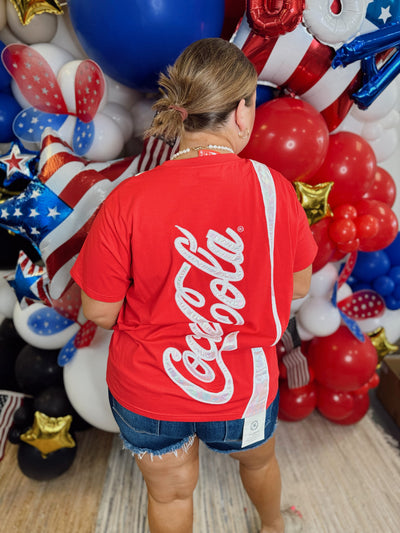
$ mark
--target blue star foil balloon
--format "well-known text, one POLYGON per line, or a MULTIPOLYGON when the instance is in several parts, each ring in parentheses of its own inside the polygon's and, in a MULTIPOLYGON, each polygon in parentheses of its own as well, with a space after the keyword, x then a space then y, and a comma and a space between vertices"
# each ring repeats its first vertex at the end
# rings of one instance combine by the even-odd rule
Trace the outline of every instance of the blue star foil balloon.
POLYGON ((25 253, 22 250, 19 254, 17 266, 14 273, 6 277, 7 281, 12 288, 13 288, 17 298, 20 303, 25 299, 36 301, 41 301, 36 292, 33 288, 45 273, 45 268, 38 265, 34 265, 25 253))
POLYGON ((370 33, 364 34, 357 37, 350 42, 345 44, 336 51, 336 54, 332 62, 332 67, 345 66, 356 61, 361 60, 361 68, 364 76, 362 87, 352 95, 353 99, 361 109, 367 109, 372 103, 396 77, 400 72, 400 50, 396 49, 400 46, 400 22, 395 22, 370 33), (379 68, 378 65, 380 61, 379 54, 390 54, 379 68))
POLYGON ((24 148, 23 145, 18 142, 13 142, 8 152, 0 156, 0 168, 4 170, 6 176, 3 182, 3 186, 6 187, 10 186, 15 180, 22 179, 29 181, 33 178, 36 172, 39 156, 39 152, 30 151, 24 148))

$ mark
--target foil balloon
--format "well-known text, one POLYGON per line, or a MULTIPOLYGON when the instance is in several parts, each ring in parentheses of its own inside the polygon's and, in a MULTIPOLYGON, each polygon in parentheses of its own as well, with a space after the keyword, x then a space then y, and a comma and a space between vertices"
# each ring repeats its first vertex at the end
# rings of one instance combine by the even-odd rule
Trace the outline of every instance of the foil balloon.
POLYGON ((32 19, 37 15, 44 13, 63 14, 63 10, 59 1, 60 0, 9 0, 15 8, 22 24, 25 25, 29 24, 32 19))
POLYGON ((39 157, 37 152, 32 152, 25 149, 21 143, 13 142, 10 148, 7 152, 0 156, 0 168, 5 171, 6 177, 3 182, 4 187, 10 186, 15 180, 22 179, 29 181, 33 178, 36 172, 39 157))
POLYGON ((357 90, 352 96, 361 109, 366 109, 394 79, 400 73, 400 51, 396 50, 383 65, 378 66, 379 62, 379 54, 386 52, 392 52, 394 48, 398 47, 400 40, 400 22, 395 22, 373 32, 363 35, 357 37, 337 50, 335 57, 332 62, 332 67, 346 66, 357 61, 362 60, 362 69, 364 76, 362 87, 357 90))
POLYGON ((160 71, 164 71, 190 43, 202 38, 220 36, 224 18, 224 0, 180 0, 157 2, 144 2, 140 0, 120 0, 117 5, 111 0, 69 0, 68 5, 70 18, 77 37, 87 55, 100 65, 105 74, 123 84, 144 92, 155 92, 157 88, 157 81, 160 71))
POLYGON ((34 415, 34 422, 31 428, 26 432, 20 435, 20 439, 24 442, 33 446, 39 450, 43 457, 50 453, 65 447, 70 448, 74 448, 76 444, 69 431, 72 421, 72 416, 68 415, 61 417, 50 417, 43 413, 36 411, 34 415))
POLYGON ((260 0, 247 0, 247 16, 250 26, 255 33, 267 38, 273 38, 279 35, 292 31, 301 21, 304 8, 304 0, 283 0, 279 2, 260 0))

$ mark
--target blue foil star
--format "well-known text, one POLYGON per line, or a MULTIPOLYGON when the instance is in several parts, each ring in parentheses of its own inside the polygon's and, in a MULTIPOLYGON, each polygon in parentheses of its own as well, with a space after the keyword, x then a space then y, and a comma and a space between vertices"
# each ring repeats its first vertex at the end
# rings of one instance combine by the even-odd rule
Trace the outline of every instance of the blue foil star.
POLYGON ((17 142, 11 144, 10 150, 7 153, 0 156, 0 167, 6 172, 6 177, 2 184, 6 187, 12 184, 15 180, 20 179, 31 180, 34 176, 36 172, 36 169, 39 158, 39 153, 27 151, 24 147, 17 142))

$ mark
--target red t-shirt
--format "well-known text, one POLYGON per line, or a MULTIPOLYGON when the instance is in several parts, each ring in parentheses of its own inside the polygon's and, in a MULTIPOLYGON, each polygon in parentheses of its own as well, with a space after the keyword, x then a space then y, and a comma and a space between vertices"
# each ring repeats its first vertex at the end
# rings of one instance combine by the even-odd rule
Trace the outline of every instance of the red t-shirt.
POLYGON ((95 220, 70 274, 90 298, 105 302, 124 301, 111 339, 107 371, 107 382, 112 394, 127 409, 148 417, 165 420, 204 421, 236 419, 255 414, 273 401, 278 389, 278 371, 275 345, 286 328, 289 319, 293 288, 293 272, 302 270, 312 263, 317 249, 304 211, 290 182, 264 165, 229 154, 169 161, 152 170, 126 180, 109 194, 95 220))

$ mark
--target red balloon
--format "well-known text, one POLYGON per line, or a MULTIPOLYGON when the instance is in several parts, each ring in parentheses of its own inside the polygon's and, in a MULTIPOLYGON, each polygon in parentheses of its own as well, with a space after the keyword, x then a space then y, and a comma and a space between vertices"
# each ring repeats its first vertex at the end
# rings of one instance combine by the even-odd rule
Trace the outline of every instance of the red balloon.
POLYGON ((356 227, 353 221, 349 219, 343 218, 339 218, 332 221, 329 227, 328 232, 330 237, 334 242, 339 244, 348 243, 349 241, 353 241, 356 236, 356 227))
POLYGON ((343 392, 330 389, 318 383, 317 388, 317 408, 321 414, 330 420, 338 420, 346 418, 352 413, 354 406, 354 399, 352 394, 348 392, 343 392))
POLYGON ((368 190, 364 195, 363 198, 368 199, 372 199, 381 201, 392 207, 395 201, 396 197, 396 185, 394 180, 390 174, 384 169, 380 167, 377 167, 372 184, 368 190))
POLYGON ((378 362, 377 352, 369 337, 365 335, 365 339, 363 343, 356 339, 346 326, 341 325, 333 334, 325 337, 314 337, 311 341, 308 350, 308 355, 310 359, 310 364, 313 368, 315 373, 315 379, 321 384, 331 389, 339 391, 353 391, 359 388, 370 380, 374 373, 378 362))
POLYGON ((379 226, 378 231, 374 237, 367 237, 363 238, 359 234, 360 244, 359 248, 361 251, 368 252, 377 251, 387 247, 393 242, 397 235, 398 231, 398 222, 395 214, 388 205, 377 200, 361 199, 355 206, 359 217, 363 215, 372 215, 378 220, 379 226))
POLYGON ((359 215, 354 222, 356 226, 357 230, 357 235, 360 239, 367 240, 377 235, 380 226, 379 221, 376 217, 370 214, 366 214, 364 215, 359 215))
POLYGON ((329 181, 335 182, 329 195, 329 204, 333 207, 346 203, 355 204, 371 188, 376 171, 376 157, 369 143, 360 136, 350 132, 341 132, 330 135, 328 149, 326 157, 319 169, 309 178, 304 180, 313 185, 329 181))
POLYGON ((353 220, 357 217, 357 212, 354 206, 350 204, 340 204, 340 205, 336 207, 333 211, 334 218, 343 218, 353 220))
POLYGON ((325 218, 316 223, 311 225, 310 228, 315 240, 318 247, 318 251, 313 263, 312 268, 314 273, 324 267, 327 263, 331 261, 334 253, 336 245, 331 239, 328 232, 328 229, 331 222, 331 218, 325 218))
POLYGON ((310 383, 305 386, 293 389, 289 389, 286 380, 281 380, 279 388, 280 393, 279 416, 282 420, 291 421, 297 421, 305 418, 312 413, 316 406, 316 388, 314 383, 310 383))
POLYGON ((368 394, 353 394, 353 398, 354 402, 353 406, 353 410, 351 414, 344 418, 339 420, 331 420, 334 422, 341 425, 350 425, 355 423, 362 419, 366 414, 369 408, 370 403, 368 394))
POLYGON ((240 155, 244 157, 259 161, 279 171, 289 180, 303 180, 316 172, 324 160, 328 149, 329 139, 329 133, 326 123, 318 111, 306 102, 299 99, 288 97, 274 99, 264 103, 257 107, 253 131, 249 142, 240 155))
POLYGON ((282 0, 279 2, 267 2, 264 0, 247 0, 247 14, 249 25, 254 32, 269 38, 276 37, 281 34, 293 31, 301 21, 304 8, 304 0, 282 0))

